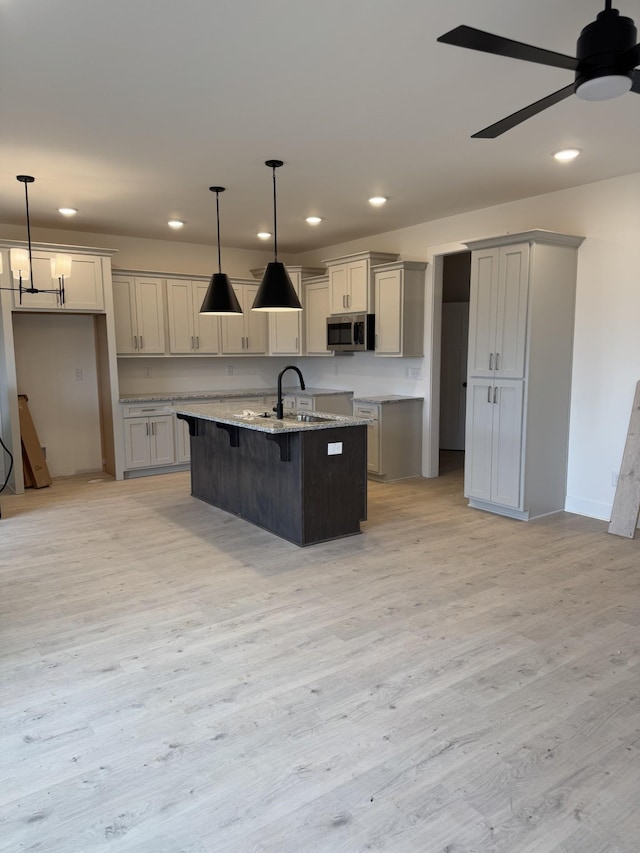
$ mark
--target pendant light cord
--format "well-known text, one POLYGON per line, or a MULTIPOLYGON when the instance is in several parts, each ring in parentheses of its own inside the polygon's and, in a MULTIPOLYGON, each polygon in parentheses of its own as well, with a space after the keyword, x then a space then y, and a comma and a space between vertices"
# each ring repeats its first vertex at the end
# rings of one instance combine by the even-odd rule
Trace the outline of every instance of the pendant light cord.
POLYGON ((33 279, 32 245, 31 238, 29 206, 28 193, 28 181, 24 181, 25 193, 26 214, 27 224, 28 249, 30 269, 31 287, 33 288, 34 284, 33 279))
POLYGON ((277 216, 276 193, 276 167, 274 166, 272 167, 273 173, 273 195, 274 217, 274 258, 276 262, 278 258, 277 235, 277 216))
POLYGON ((220 236, 220 228, 219 205, 219 193, 220 192, 216 191, 216 208, 217 230, 217 241, 218 261, 219 273, 223 272, 221 271, 221 259, 220 236))

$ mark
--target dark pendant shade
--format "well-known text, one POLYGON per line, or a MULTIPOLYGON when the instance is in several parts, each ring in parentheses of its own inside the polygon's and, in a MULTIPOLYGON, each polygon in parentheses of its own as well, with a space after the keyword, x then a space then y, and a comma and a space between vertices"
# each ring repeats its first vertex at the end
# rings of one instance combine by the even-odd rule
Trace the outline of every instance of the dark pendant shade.
POLYGON ((230 281, 227 275, 223 273, 214 273, 211 277, 208 288, 199 313, 204 314, 243 314, 242 309, 239 303, 230 281))
POLYGON ((268 263, 258 291, 251 310, 268 312, 287 311, 301 311, 302 307, 285 266, 282 262, 275 261, 268 263))

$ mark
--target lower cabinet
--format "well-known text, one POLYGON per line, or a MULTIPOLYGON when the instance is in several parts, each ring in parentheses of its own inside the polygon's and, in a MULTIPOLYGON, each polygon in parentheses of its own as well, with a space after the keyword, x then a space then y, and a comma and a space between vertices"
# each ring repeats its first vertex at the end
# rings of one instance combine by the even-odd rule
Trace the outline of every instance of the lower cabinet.
POLYGON ((285 394, 283 397, 283 406, 285 410, 293 410, 325 412, 330 414, 345 415, 352 415, 352 393, 338 394, 285 394))
POLYGON ((142 468, 157 466, 171 465, 175 463, 175 455, 173 421, 173 415, 129 417, 124 419, 125 433, 125 465, 127 469, 142 468))
POLYGON ((368 473, 372 478, 382 481, 392 481, 412 477, 421 476, 422 464, 422 398, 408 398, 391 397, 387 398, 353 400, 353 416, 369 419, 367 445, 367 463, 368 473))
POLYGON ((467 410, 467 426, 465 446, 465 495, 473 501, 491 502, 515 510, 522 510, 521 467, 523 439, 523 412, 524 384, 523 380, 470 379, 468 383, 467 410))

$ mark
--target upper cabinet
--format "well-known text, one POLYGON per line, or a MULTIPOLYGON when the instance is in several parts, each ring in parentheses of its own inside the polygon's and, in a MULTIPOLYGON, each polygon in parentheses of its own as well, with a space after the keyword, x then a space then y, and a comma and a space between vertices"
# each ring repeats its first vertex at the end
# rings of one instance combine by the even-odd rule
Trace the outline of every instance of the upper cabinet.
POLYGON ((169 339, 169 353, 176 354, 214 355, 220 352, 220 317, 213 315, 201 315, 199 311, 208 288, 208 282, 177 279, 167 279, 167 308, 169 339))
POLYGON ((258 285, 253 283, 234 280, 232 284, 243 312, 242 315, 229 315, 221 318, 222 353, 227 355, 236 354, 253 355, 265 355, 267 348, 267 332, 268 322, 265 312, 250 310, 258 290, 258 285))
POLYGON ((165 353, 165 340, 163 282, 161 278, 113 275, 114 320, 115 324, 117 354, 153 355, 165 353))
POLYGON ((334 356, 334 352, 327 349, 327 325, 326 321, 329 314, 329 275, 325 275, 308 279, 304 283, 303 293, 304 301, 305 343, 304 354, 314 356, 334 356))
POLYGON ((470 317, 469 340, 469 375, 487 378, 520 378, 524 377, 530 266, 530 246, 527 242, 476 250, 472 254, 471 283, 471 299, 474 309, 470 317))
MULTIPOLYGON (((268 354, 279 356, 294 356, 303 354, 304 340, 304 325, 303 312, 296 311, 268 312, 268 354)), ((302 287, 302 280, 307 277, 319 275, 325 271, 321 269, 287 265, 286 268, 298 297, 303 304, 302 287)), ((250 270, 256 279, 262 279, 264 268, 250 270)))
POLYGON ((373 267, 377 265, 395 261, 399 255, 387 253, 364 252, 356 254, 325 260, 329 277, 329 299, 330 315, 357 312, 373 313, 374 308, 373 267))
MULTIPOLYGON (((104 279, 102 261, 100 257, 83 254, 63 252, 72 256, 71 274, 64 279, 64 300, 56 293, 22 293, 22 299, 17 291, 13 293, 13 304, 15 310, 73 310, 85 312, 100 312, 104 310, 104 279)), ((32 279, 23 281, 23 286, 39 288, 45 290, 58 290, 58 280, 51 277, 51 261, 58 252, 45 250, 32 250, 32 279)), ((18 288, 17 284, 14 280, 12 286, 18 288)), ((64 251, 64 247, 60 247, 60 251, 64 251)))
POLYGON ((424 348, 424 303, 426 263, 405 261, 375 266, 374 272, 375 314, 376 319, 375 344, 375 355, 385 357, 422 356, 424 348))

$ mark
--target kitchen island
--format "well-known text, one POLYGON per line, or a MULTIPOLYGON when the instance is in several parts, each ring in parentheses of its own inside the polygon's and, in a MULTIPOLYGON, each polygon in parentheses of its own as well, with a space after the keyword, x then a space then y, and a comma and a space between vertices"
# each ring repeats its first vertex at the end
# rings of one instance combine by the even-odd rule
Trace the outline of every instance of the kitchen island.
POLYGON ((367 457, 367 419, 314 412, 289 412, 281 419, 276 419, 272 413, 227 403, 178 405, 168 408, 189 425, 191 452, 191 495, 255 524, 299 546, 303 546, 360 533, 360 522, 366 519, 367 457))

